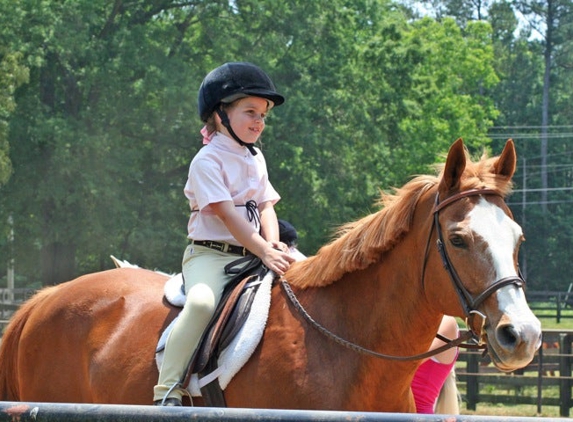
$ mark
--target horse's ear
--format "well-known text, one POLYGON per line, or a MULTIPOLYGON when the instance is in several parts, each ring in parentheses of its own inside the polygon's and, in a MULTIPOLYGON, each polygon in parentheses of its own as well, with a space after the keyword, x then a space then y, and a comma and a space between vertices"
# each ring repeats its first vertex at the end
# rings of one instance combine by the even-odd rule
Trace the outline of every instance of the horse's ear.
POLYGON ((516 169, 517 161, 516 152, 514 143, 512 139, 508 139, 502 152, 497 161, 494 163, 492 172, 497 175, 504 176, 508 179, 511 179, 516 169))
POLYGON ((466 154, 463 141, 460 137, 451 146, 447 157, 442 179, 440 183, 439 190, 442 192, 448 192, 453 190, 459 188, 460 180, 465 169, 466 165, 466 154))

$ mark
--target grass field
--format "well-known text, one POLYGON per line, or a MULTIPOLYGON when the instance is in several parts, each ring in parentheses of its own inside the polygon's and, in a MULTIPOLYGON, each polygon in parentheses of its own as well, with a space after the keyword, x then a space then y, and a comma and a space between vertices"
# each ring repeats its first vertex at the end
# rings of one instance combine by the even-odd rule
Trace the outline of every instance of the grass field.
POLYGON ((556 418, 560 417, 559 412, 559 408, 556 406, 544 406, 541 413, 537 413, 537 407, 534 405, 513 405, 499 404, 479 403, 477 407, 476 411, 468 411, 462 403, 460 413, 464 415, 494 416, 513 417, 539 417, 556 418))
MULTIPOLYGON (((514 405, 486 403, 478 403, 475 411, 467 410, 466 403, 462 402, 460 408, 460 413, 466 415, 500 416, 507 417, 559 417, 559 406, 542 406, 541 413, 537 413, 537 406, 533 405, 514 405)), ((543 329, 573 330, 573 318, 563 318, 558 324, 554 316, 546 318, 538 315, 543 329)), ((557 387, 549 387, 543 390, 543 397, 558 397, 557 387)), ((527 395, 536 396, 537 392, 532 388, 532 392, 523 391, 522 394, 527 395)), ((567 310, 562 313, 568 316, 573 316, 573 310, 567 310)), ((493 394, 497 393, 493 387, 483 387, 490 388, 487 392, 493 394)), ((507 394, 507 391, 500 391, 499 394, 507 394)))
POLYGON ((547 318, 537 315, 541 322, 542 329, 554 329, 569 330, 573 330, 573 318, 570 316, 573 316, 573 310, 567 310, 562 312, 569 318, 562 318, 560 322, 561 323, 557 323, 555 317, 549 317, 547 318))

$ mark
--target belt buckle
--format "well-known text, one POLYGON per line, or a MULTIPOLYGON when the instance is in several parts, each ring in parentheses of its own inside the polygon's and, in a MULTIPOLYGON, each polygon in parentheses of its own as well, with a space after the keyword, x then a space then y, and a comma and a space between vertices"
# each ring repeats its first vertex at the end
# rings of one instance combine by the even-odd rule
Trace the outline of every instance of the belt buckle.
POLYGON ((212 249, 222 251, 224 252, 225 246, 225 244, 223 243, 215 242, 211 241, 209 247, 212 249))

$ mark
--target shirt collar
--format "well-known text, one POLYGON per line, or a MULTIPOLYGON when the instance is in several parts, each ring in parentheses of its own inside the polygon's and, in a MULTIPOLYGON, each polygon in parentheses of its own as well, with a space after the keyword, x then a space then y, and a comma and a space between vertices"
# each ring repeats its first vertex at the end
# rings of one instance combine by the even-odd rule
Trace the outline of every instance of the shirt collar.
POLYGON ((229 151, 235 152, 239 154, 244 154, 242 153, 248 152, 248 149, 236 142, 233 138, 229 137, 224 134, 220 132, 216 132, 212 139, 210 144, 217 148, 223 149, 229 151))

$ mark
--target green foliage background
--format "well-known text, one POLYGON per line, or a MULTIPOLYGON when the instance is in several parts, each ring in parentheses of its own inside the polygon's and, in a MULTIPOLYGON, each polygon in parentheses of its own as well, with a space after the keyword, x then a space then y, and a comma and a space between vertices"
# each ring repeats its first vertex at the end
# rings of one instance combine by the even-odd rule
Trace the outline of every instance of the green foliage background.
MULTIPOLYGON (((178 272, 185 241, 188 207, 182 192, 190 160, 201 146, 196 101, 198 87, 206 72, 227 61, 252 61, 267 71, 288 101, 270 114, 262 143, 272 182, 283 197, 277 208, 278 214, 298 227, 302 252, 312 254, 328 240, 336 226, 371 212, 380 192, 405 183, 411 175, 429 172, 455 139, 462 136, 472 152, 479 154, 491 145, 494 125, 514 125, 538 121, 539 86, 543 73, 543 45, 526 34, 515 35, 517 20, 508 2, 493 2, 487 19, 478 20, 451 12, 431 18, 418 16, 411 5, 383 0, 190 1, 160 0, 118 1, 86 0, 56 2, 45 0, 0 0, 0 257, 0 274, 4 274, 10 256, 14 258, 19 287, 59 283, 84 273, 111 268, 110 254, 145 267, 178 272), (7 242, 12 230, 15 241, 7 242)), ((555 96, 563 107, 555 111, 555 122, 570 119, 571 74, 561 70, 555 96)), ((563 234, 573 226, 564 213, 556 218, 563 234)), ((493 152, 501 151, 501 142, 493 138, 493 152)))

